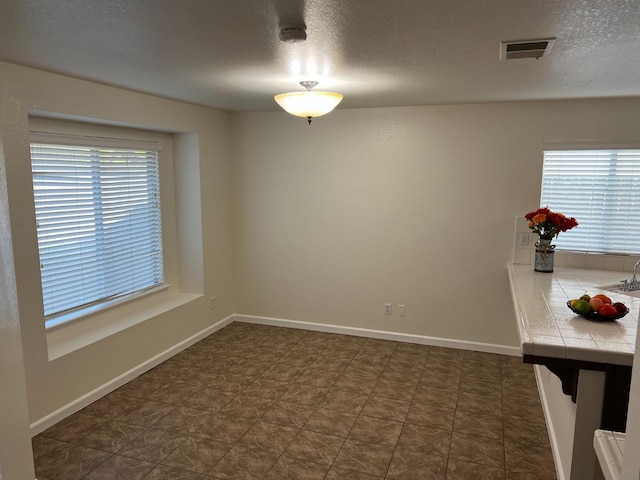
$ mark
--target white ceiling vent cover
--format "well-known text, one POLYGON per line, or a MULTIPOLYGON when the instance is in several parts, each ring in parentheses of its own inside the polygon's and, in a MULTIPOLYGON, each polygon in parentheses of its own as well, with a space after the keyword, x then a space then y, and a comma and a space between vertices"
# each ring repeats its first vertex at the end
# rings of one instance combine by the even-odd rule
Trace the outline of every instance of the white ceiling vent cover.
POLYGON ((555 38, 549 38, 545 39, 541 39, 524 41, 509 41, 501 42, 501 46, 500 59, 503 60, 527 58, 539 58, 548 55, 552 47, 555 42, 555 38))

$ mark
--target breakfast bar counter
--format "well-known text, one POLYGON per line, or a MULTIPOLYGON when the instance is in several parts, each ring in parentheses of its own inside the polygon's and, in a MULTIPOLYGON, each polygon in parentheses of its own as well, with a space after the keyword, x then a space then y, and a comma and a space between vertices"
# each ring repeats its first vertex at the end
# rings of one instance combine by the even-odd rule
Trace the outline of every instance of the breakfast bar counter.
POLYGON ((619 292, 609 291, 601 287, 614 285, 631 276, 628 272, 607 271, 557 267, 553 273, 534 272, 532 265, 518 265, 508 264, 508 271, 514 309, 524 362, 545 366, 561 380, 563 393, 570 395, 576 406, 576 415, 570 480, 583 480, 592 478, 596 462, 592 444, 594 430, 601 429, 623 432, 625 428, 629 391, 640 305, 640 298, 619 292), (567 305, 568 301, 586 294, 604 293, 615 302, 622 302, 630 309, 627 315, 615 321, 599 322, 583 318, 570 310, 567 305))
POLYGON ((599 287, 616 284, 622 279, 630 277, 629 272, 618 272, 565 268, 558 268, 552 273, 535 272, 530 265, 510 265, 508 267, 513 302, 523 355, 531 355, 545 357, 631 366, 635 347, 640 299, 626 294, 609 292, 599 287), (597 322, 585 319, 572 312, 567 306, 567 302, 586 293, 592 295, 599 293, 607 294, 613 301, 621 301, 627 305, 629 312, 625 317, 611 322, 597 322))

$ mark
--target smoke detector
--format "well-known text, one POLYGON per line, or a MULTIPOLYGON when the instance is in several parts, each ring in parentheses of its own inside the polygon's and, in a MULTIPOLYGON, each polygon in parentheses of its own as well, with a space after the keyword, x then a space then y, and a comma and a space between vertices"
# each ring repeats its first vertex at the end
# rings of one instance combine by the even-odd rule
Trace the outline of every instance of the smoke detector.
POLYGON ((284 42, 289 43, 293 43, 302 42, 307 39, 306 29, 306 25, 302 24, 294 24, 290 25, 280 25, 279 39, 284 42))
POLYGON ((545 38, 547 39, 542 39, 523 41, 508 41, 501 42, 501 48, 500 59, 505 60, 527 58, 534 58, 538 59, 549 54, 552 47, 555 42, 555 38, 545 38))

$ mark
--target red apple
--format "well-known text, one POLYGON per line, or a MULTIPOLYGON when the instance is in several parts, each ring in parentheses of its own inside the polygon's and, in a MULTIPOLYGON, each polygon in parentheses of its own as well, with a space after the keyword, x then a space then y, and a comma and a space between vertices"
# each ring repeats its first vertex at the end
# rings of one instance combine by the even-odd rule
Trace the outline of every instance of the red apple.
POLYGON ((603 304, 598 310, 598 314, 604 317, 609 317, 616 316, 618 313, 616 309, 613 305, 609 304, 603 304))

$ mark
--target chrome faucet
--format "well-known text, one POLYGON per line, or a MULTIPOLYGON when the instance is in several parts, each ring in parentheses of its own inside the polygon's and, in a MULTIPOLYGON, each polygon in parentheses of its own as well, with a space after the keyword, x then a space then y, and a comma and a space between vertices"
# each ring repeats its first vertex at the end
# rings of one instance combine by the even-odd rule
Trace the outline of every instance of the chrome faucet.
POLYGON ((621 291, 632 291, 640 289, 640 283, 637 279, 637 270, 640 265, 640 260, 634 266, 633 275, 630 282, 626 280, 622 280, 621 291))
POLYGON ((634 285, 634 284, 637 285, 638 283, 636 276, 637 274, 637 269, 640 264, 640 259, 634 266, 632 279, 631 280, 631 284, 634 285))

